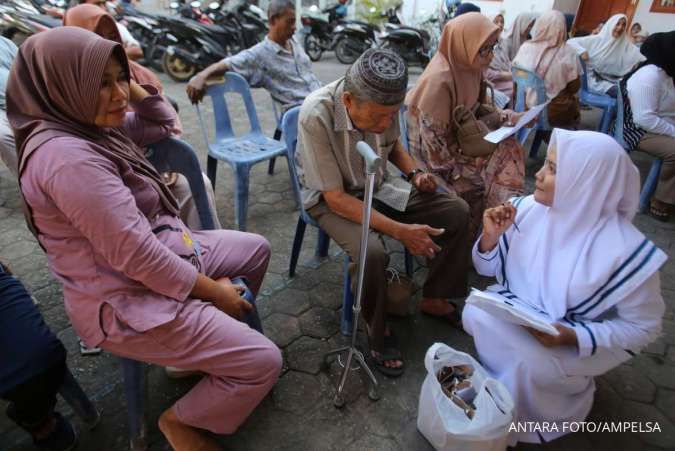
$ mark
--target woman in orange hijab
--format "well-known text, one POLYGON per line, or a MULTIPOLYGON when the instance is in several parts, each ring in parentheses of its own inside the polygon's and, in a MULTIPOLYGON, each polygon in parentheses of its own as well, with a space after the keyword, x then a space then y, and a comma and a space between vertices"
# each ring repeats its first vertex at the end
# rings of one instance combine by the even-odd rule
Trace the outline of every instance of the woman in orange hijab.
MULTIPOLYGON (((467 155, 467 149, 460 148, 452 112, 460 105, 472 110, 478 103, 485 103, 483 72, 489 65, 499 38, 500 29, 486 17, 478 13, 467 13, 451 20, 445 25, 437 52, 407 97, 409 148, 414 157, 439 179, 447 190, 462 197, 470 206, 470 230, 475 236, 480 226, 484 209, 496 206, 521 193, 524 186, 524 151, 514 137, 508 138, 499 143, 494 151, 486 156, 474 157, 467 155)), ((497 122, 506 121, 515 123, 520 114, 509 111, 496 110, 497 122)))
MULTIPOLYGON (((122 44, 122 39, 114 19, 106 12, 102 9, 92 4, 82 4, 67 10, 63 22, 64 26, 73 26, 83 28, 93 32, 106 39, 122 44)), ((144 67, 135 61, 129 60, 129 67, 131 79, 140 85, 148 84, 156 88, 163 95, 163 87, 158 77, 150 70, 144 67)))

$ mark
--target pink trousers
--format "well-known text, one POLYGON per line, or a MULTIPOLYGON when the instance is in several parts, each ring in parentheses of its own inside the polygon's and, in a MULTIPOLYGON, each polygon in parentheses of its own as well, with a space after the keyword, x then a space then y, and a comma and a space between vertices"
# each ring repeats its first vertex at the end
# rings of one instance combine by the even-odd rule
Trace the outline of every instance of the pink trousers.
MULTIPOLYGON (((259 333, 215 308, 212 304, 195 299, 188 299, 174 320, 143 333, 139 333, 117 318, 112 307, 105 303, 102 312, 102 325, 107 337, 100 347, 117 355, 137 360, 165 366, 176 366, 183 369, 203 371, 208 374, 173 406, 180 422, 221 434, 234 433, 274 385, 280 372, 282 361, 280 352, 276 345, 259 333)), ((259 235, 234 231, 220 230, 209 232, 193 232, 202 247, 202 267, 206 275, 212 278, 242 276, 247 278, 252 292, 257 294, 267 268, 270 252, 269 243, 259 235)))

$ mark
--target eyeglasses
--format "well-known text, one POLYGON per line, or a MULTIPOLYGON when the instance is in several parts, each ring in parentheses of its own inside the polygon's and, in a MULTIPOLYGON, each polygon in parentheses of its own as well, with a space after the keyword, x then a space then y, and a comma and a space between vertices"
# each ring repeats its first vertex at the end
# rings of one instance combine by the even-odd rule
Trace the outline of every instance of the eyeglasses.
POLYGON ((483 46, 479 49, 479 54, 482 58, 486 56, 490 53, 494 51, 494 49, 498 44, 498 42, 494 42, 493 44, 487 44, 483 46))

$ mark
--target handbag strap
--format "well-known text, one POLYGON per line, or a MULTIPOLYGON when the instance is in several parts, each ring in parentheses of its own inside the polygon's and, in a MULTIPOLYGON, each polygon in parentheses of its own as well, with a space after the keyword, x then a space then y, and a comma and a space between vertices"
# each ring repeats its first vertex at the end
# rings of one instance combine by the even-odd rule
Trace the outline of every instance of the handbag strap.
MULTIPOLYGON (((545 78, 552 65, 555 60, 555 58, 562 47, 563 46, 559 46, 556 50, 549 62, 548 66, 541 77, 542 79, 546 79, 545 78)), ((538 69, 539 69, 540 64, 543 62, 544 58, 541 58, 535 68, 534 73, 536 74, 538 69)))

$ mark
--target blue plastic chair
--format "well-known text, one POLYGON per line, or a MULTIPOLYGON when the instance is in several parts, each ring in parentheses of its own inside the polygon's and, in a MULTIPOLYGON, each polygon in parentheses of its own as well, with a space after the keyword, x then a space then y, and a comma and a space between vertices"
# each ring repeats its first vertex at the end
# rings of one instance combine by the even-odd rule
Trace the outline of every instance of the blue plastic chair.
POLYGON ((235 227, 242 231, 246 231, 246 222, 248 202, 249 180, 249 170, 255 164, 285 154, 286 150, 283 143, 267 137, 263 134, 252 98, 249 86, 244 77, 232 72, 226 72, 224 83, 207 87, 206 94, 212 99, 215 119, 215 142, 209 142, 207 129, 198 106, 197 111, 200 124, 208 150, 207 174, 214 188, 216 176, 218 159, 230 164, 235 174, 235 227), (240 136, 235 136, 225 97, 228 92, 238 93, 243 98, 250 126, 250 131, 240 136))
POLYGON ((589 90, 588 85, 588 73, 586 63, 581 57, 580 60, 583 70, 581 77, 580 103, 593 107, 601 108, 603 110, 603 114, 597 130, 602 133, 609 134, 612 120, 614 118, 617 108, 617 100, 607 95, 589 90))
MULTIPOLYGON (((651 199, 656 189, 662 165, 662 159, 655 158, 653 162, 640 194, 639 207, 639 212, 644 213, 648 211, 651 199)), ((624 111, 623 104, 623 99, 620 87, 617 86, 616 113, 616 117, 613 136, 618 143, 628 152, 631 150, 625 142, 623 138, 624 111)))
MULTIPOLYGON (((147 154, 149 160, 159 172, 179 172, 187 178, 199 215, 203 230, 211 230, 215 229, 202 174, 201 168, 196 154, 189 144, 176 138, 167 138, 154 144, 150 145, 147 154)), ((147 390, 147 380, 144 363, 139 361, 120 357, 123 372, 125 396, 127 403, 130 449, 134 451, 143 451, 148 449, 147 430, 145 413, 145 401, 147 390)), ((259 326, 260 321, 256 316, 251 318, 251 323, 259 326)))
MULTIPOLYGON (((294 238, 289 269, 289 277, 294 277, 305 231, 308 224, 318 229, 318 237, 315 257, 322 258, 327 256, 330 242, 330 237, 321 229, 316 221, 305 211, 300 194, 300 187, 295 164, 295 154, 297 139, 298 118, 300 106, 292 108, 285 113, 282 119, 282 133, 286 144, 289 169, 294 191, 300 210, 294 238)), ((352 308, 354 299, 351 289, 351 278, 349 270, 350 258, 345 254, 344 263, 343 301, 340 331, 345 336, 351 335, 352 330, 353 312, 352 308)), ((412 276, 413 268, 413 262, 412 257, 406 248, 405 253, 405 267, 407 275, 412 276)))
MULTIPOLYGON (((543 79, 534 73, 525 69, 513 65, 512 70, 513 80, 516 85, 516 96, 515 111, 520 112, 525 111, 526 105, 525 101, 527 89, 529 88, 535 90, 537 97, 537 104, 541 104, 547 101, 547 98, 543 79)), ((536 123, 532 129, 528 128, 523 128, 519 131, 517 136, 520 143, 524 143, 532 130, 536 132, 529 154, 530 158, 535 158, 546 132, 552 130, 548 120, 547 107, 540 114, 536 123)))

